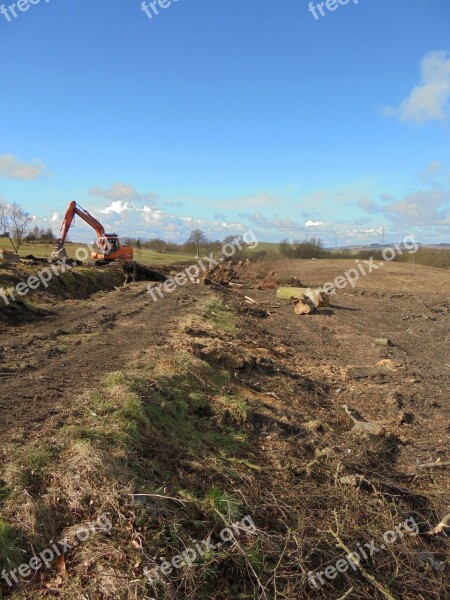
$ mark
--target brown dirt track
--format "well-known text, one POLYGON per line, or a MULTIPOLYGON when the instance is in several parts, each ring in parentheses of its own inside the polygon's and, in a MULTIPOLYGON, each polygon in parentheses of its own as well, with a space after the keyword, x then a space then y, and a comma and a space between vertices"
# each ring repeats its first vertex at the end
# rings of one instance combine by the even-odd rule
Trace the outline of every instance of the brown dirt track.
POLYGON ((72 399, 84 389, 100 386, 106 374, 120 370, 141 351, 158 345, 167 337, 167 333, 180 317, 187 313, 195 298, 192 289, 189 294, 168 295, 165 300, 155 304, 146 292, 146 283, 136 283, 111 292, 102 292, 84 300, 71 300, 50 306, 51 315, 33 322, 13 327, 0 325, 0 356, 1 386, 0 409, 2 417, 0 423, 0 438, 3 444, 9 440, 19 441, 23 437, 42 434, 43 429, 54 428, 71 409, 72 399))

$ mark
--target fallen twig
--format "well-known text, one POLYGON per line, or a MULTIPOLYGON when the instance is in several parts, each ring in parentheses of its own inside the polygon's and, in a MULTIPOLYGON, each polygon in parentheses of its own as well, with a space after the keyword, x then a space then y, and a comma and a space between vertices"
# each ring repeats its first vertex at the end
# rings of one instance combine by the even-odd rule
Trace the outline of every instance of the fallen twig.
POLYGON ((435 535, 444 531, 445 530, 443 529, 450 528, 450 513, 445 516, 437 526, 432 530, 426 533, 426 535, 435 535))
POLYGON ((447 461, 443 462, 439 460, 436 461, 432 463, 427 463, 419 464, 418 467, 420 469, 437 468, 450 466, 450 461, 447 461))
POLYGON ((344 595, 337 599, 338 600, 344 600, 350 596, 350 595, 354 590, 354 588, 353 587, 349 589, 344 595))
MULTIPOLYGON (((369 573, 359 562, 355 562, 356 566, 360 570, 362 575, 369 581, 389 600, 396 600, 392 595, 389 590, 376 580, 374 576, 369 573)), ((335 539, 338 545, 345 551, 347 555, 352 555, 351 551, 345 544, 342 540, 339 535, 339 525, 336 512, 335 511, 335 515, 337 526, 337 532, 330 528, 328 531, 335 539)))
POLYGON ((134 494, 129 494, 130 496, 135 497, 146 497, 162 499, 170 500, 176 502, 181 503, 179 504, 185 505, 187 502, 176 498, 164 496, 156 494, 132 493, 134 494))

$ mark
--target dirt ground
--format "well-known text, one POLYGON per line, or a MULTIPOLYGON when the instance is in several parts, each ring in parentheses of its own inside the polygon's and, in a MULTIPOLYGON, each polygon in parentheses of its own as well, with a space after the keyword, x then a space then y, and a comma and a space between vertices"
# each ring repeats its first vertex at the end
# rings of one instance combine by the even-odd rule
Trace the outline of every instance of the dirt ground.
MULTIPOLYGON (((208 331, 191 329, 189 345, 193 354, 213 364, 234 369, 236 386, 242 384, 242 392, 250 404, 258 408, 257 418, 265 423, 269 413, 283 431, 296 433, 300 424, 317 422, 317 431, 325 429, 323 447, 330 446, 350 464, 357 451, 349 433, 354 423, 341 407, 346 404, 356 420, 373 421, 384 427, 389 439, 383 463, 373 464, 373 472, 387 480, 390 475, 399 483, 419 477, 415 490, 434 501, 445 512, 450 512, 450 485, 447 468, 419 472, 419 464, 450 460, 450 272, 416 265, 386 264, 374 273, 360 279, 353 290, 350 286, 331 297, 331 306, 306 317, 295 315, 291 302, 277 302, 274 289, 258 289, 258 281, 268 273, 279 284, 296 278, 308 287, 321 286, 355 265, 352 261, 281 261, 270 264, 244 265, 237 268, 242 288, 225 289, 218 287, 187 285, 155 303, 146 292, 147 282, 135 283, 82 300, 66 300, 45 304, 50 314, 16 326, 0 325, 0 456, 6 464, 10 448, 32 438, 39 439, 53 435, 70 416, 82 391, 101 387, 106 375, 118 371, 168 343, 176 344, 179 325, 195 313, 199 304, 217 296, 235 312, 237 332, 234 338, 208 341, 208 331), (253 315, 244 299, 247 294, 271 314, 264 318, 253 315), (392 343, 386 347, 376 345, 375 338, 389 338, 392 343)), ((270 458, 272 466, 290 457, 281 455, 283 445, 276 446, 273 434, 267 434, 253 449, 253 460, 270 458)), ((444 600, 447 594, 427 596, 423 590, 417 597, 444 600)), ((363 475, 370 479, 370 460, 363 475)), ((379 596, 354 595, 360 599, 379 596)), ((282 598, 295 598, 287 592, 282 598)))
POLYGON ((111 292, 101 292, 85 300, 68 300, 59 304, 45 305, 51 314, 47 317, 15 327, 0 325, 0 358, 1 386, 0 409, 2 417, 0 423, 0 438, 3 444, 10 440, 18 441, 31 435, 42 435, 44 429, 57 427, 66 414, 70 412, 72 399, 84 389, 100 384, 108 373, 120 370, 143 350, 160 345, 173 325, 183 314, 187 314, 199 291, 193 289, 174 295, 169 295, 156 305, 147 292, 147 283, 135 283, 111 292))
MULTIPOLYGON (((288 302, 282 302, 267 320, 247 319, 248 330, 243 335, 258 336, 258 343, 271 352, 279 345, 287 348, 285 358, 304 374, 329 386, 330 399, 337 405, 351 403, 365 418, 382 421, 405 442, 402 453, 406 468, 414 469, 416 463, 448 458, 450 451, 450 275, 448 271, 415 265, 385 264, 383 269, 361 278, 354 289, 349 286, 331 298, 331 307, 309 316, 297 317, 288 302), (389 338, 394 345, 382 349, 374 343, 375 338, 389 338)), ((111 292, 102 292, 85 300, 68 300, 50 307, 51 315, 16 327, 0 326, 1 438, 2 443, 42 433, 42 428, 53 428, 70 411, 71 397, 84 388, 99 385, 106 374, 120 369, 146 348, 162 344, 173 326, 208 291, 202 286, 185 287, 155 303, 146 292, 147 282, 133 284, 111 292)), ((307 286, 318 286, 333 279, 354 265, 353 261, 281 261, 269 267, 282 281, 296 276, 307 286)), ((247 293, 258 302, 276 302, 274 290, 255 290, 258 269, 242 267, 239 273, 245 288, 225 294, 225 299, 243 306, 242 297, 247 293)))
MULTIPOLYGON (((359 279, 354 289, 348 286, 331 297, 331 307, 305 317, 298 317, 286 302, 265 323, 267 330, 267 344, 272 346, 277 339, 290 346, 292 361, 300 361, 301 372, 330 385, 330 397, 337 407, 348 402, 367 419, 384 422, 389 430, 399 436, 404 443, 399 459, 404 462, 405 469, 414 470, 416 463, 449 458, 450 446, 450 272, 414 265, 386 264, 382 269, 359 279), (378 337, 392 340, 392 347, 380 348, 374 342, 378 337)), ((355 265, 353 261, 293 261, 274 264, 278 277, 297 277, 308 286, 321 286, 355 265)), ((250 294, 256 301, 273 299, 273 291, 256 291, 250 294)))

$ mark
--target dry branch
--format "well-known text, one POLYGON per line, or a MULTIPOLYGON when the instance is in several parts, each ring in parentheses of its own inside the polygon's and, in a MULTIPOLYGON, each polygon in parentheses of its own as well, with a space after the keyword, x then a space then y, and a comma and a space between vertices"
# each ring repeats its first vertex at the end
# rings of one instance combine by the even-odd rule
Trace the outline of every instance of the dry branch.
POLYGON ((450 466, 450 461, 447 461, 443 462, 439 460, 436 461, 432 463, 426 463, 418 465, 419 470, 420 469, 437 468, 450 466))

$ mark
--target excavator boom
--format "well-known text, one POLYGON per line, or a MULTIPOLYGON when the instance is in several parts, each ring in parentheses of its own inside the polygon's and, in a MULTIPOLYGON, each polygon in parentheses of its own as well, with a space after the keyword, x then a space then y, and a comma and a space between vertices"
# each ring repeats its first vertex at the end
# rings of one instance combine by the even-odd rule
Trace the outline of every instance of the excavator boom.
POLYGON ((97 239, 98 251, 92 253, 92 258, 99 260, 111 261, 119 259, 133 259, 133 248, 121 244, 120 240, 116 234, 107 234, 102 224, 87 211, 78 205, 75 201, 71 201, 64 217, 55 249, 52 254, 52 258, 55 259, 67 256, 64 246, 71 227, 72 227, 75 217, 78 216, 94 229, 97 235, 97 239))
POLYGON ((58 239, 58 243, 64 246, 70 229, 72 226, 75 216, 77 215, 81 218, 95 230, 97 234, 97 237, 102 237, 106 234, 104 228, 99 221, 92 216, 89 212, 79 207, 75 201, 71 201, 67 210, 63 221, 58 239))

